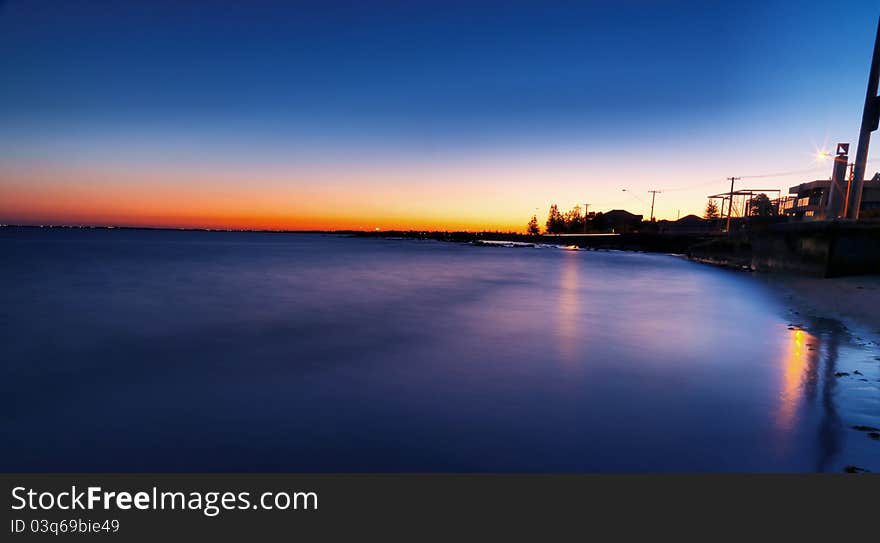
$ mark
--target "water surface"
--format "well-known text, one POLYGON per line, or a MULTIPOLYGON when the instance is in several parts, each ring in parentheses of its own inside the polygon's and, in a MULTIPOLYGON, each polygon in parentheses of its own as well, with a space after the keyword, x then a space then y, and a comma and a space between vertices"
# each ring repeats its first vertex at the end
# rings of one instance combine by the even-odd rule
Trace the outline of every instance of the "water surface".
POLYGON ((4 229, 0 229, 0 359, 3 365, 0 470, 15 471, 839 471, 849 463, 879 470, 880 444, 850 426, 862 424, 880 427, 876 339, 834 321, 799 314, 764 284, 746 274, 713 268, 668 255, 489 247, 427 241, 362 239, 323 235, 115 230, 4 229))

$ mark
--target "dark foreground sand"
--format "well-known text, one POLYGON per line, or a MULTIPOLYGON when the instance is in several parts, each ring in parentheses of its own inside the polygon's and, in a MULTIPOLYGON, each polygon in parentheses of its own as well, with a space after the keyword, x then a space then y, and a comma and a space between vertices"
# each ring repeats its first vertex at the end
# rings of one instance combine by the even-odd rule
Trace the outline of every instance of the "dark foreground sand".
POLYGON ((828 279, 768 274, 765 279, 775 288, 779 288, 785 296, 797 302, 815 314, 850 322, 870 328, 874 332, 880 333, 880 275, 857 276, 828 279))

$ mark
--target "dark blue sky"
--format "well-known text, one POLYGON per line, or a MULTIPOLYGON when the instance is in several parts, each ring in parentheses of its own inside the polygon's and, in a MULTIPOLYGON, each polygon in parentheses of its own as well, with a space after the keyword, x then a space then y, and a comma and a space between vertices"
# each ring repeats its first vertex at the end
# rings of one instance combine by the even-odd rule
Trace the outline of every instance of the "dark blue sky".
POLYGON ((410 144, 412 136, 441 146, 462 144, 473 138, 520 137, 543 141, 545 130, 567 134, 619 127, 629 118, 652 123, 710 114, 719 107, 733 107, 753 97, 740 95, 758 59, 753 34, 766 31, 768 10, 742 5, 720 7, 704 2, 573 2, 556 4, 544 2, 356 2, 35 2, 11 3, 3 20, 2 67, 11 77, 3 90, 5 113, 26 126, 54 122, 114 124, 144 123, 147 127, 180 122, 214 126, 253 122, 273 132, 298 133, 297 127, 336 139, 376 134, 410 144))
MULTIPOLYGON (((433 168, 476 161, 498 165, 493 180, 515 161, 529 161, 537 172, 545 161, 567 166, 554 180, 560 200, 607 189, 615 170, 627 179, 613 186, 676 187, 731 175, 809 168, 813 146, 856 137, 872 42, 880 9, 876 2, 550 2, 360 2, 12 1, 0 8, 0 117, 0 159, 20 165, 139 168, 223 167, 241 170, 268 168, 365 168, 379 176, 385 167, 433 168), (683 173, 679 160, 683 152, 693 166, 683 173)), ((309 186, 308 175, 290 182, 309 186)))

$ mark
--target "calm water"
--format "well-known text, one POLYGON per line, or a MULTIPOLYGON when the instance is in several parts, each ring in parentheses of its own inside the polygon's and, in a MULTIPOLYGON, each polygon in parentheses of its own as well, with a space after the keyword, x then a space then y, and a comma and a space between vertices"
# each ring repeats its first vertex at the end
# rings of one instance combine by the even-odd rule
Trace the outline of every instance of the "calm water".
POLYGON ((192 471, 838 471, 849 463, 880 470, 880 445, 851 425, 880 426, 880 352, 873 336, 803 314, 752 276, 695 264, 672 256, 629 253, 499 248, 421 241, 354 239, 335 236, 157 231, 21 230, 0 228, 0 359, 3 365, 0 470, 192 471), (864 376, 834 377, 835 372, 856 370, 864 376))

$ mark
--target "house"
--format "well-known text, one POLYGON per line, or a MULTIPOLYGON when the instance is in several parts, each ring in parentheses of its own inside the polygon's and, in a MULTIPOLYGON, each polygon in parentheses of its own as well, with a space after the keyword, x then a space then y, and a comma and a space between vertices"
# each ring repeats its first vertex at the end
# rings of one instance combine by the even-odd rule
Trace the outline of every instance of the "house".
POLYGON ((643 216, 630 213, 624 210, 615 209, 604 213, 597 213, 593 220, 593 226, 594 230, 603 232, 624 233, 638 232, 642 222, 643 216))
POLYGON ((674 221, 663 220, 658 223, 659 227, 658 232, 664 234, 704 234, 716 231, 720 228, 719 219, 706 220, 696 215, 691 214, 674 221))

